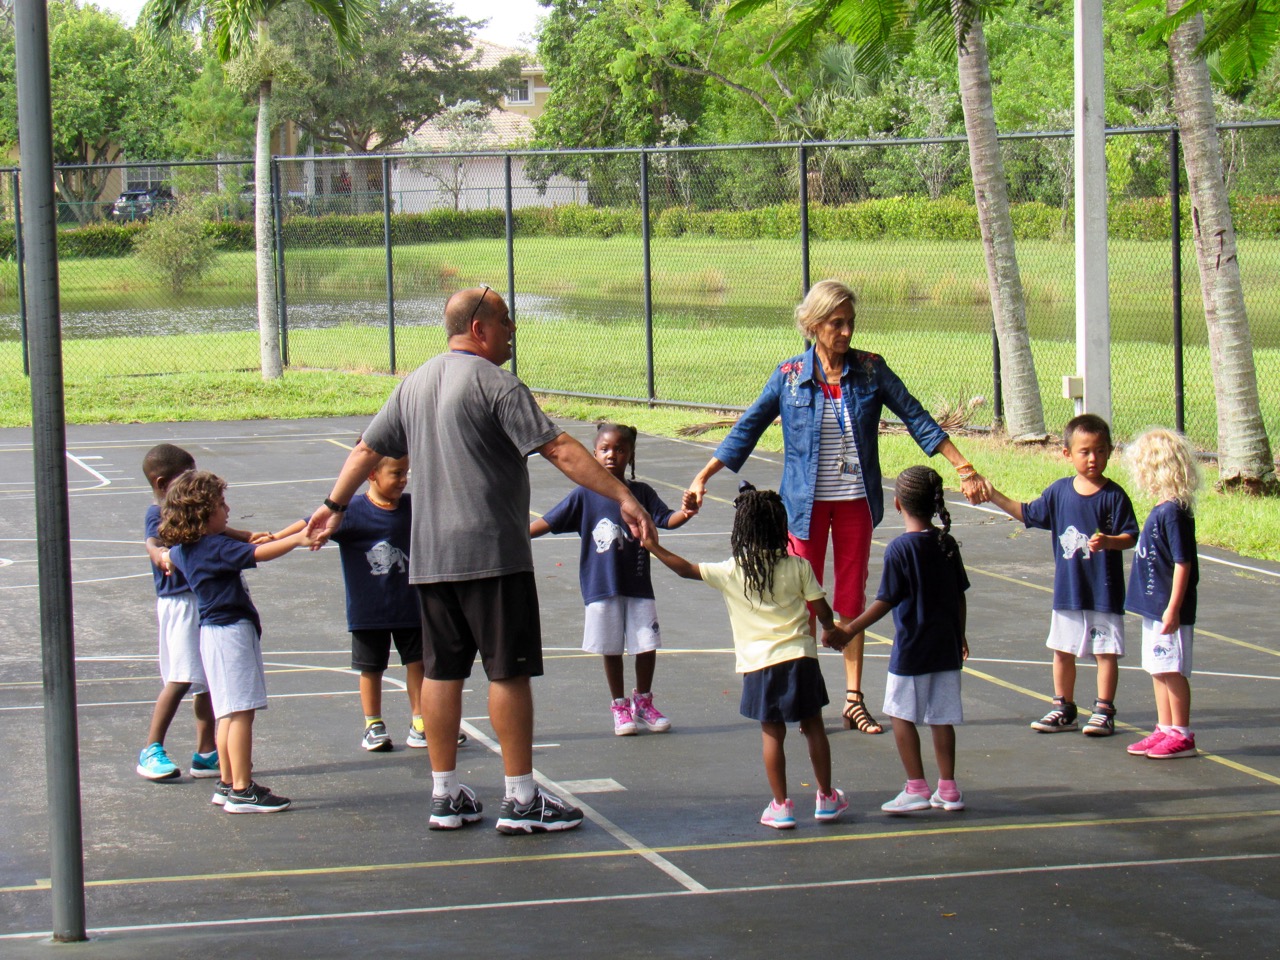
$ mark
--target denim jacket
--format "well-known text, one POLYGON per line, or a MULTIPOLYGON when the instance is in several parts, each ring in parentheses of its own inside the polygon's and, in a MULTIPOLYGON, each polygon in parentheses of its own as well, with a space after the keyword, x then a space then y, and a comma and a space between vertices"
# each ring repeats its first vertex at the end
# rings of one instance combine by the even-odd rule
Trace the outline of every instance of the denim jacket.
MULTIPOLYGON (((812 346, 804 353, 778 365, 760 394, 716 449, 714 456, 735 473, 740 470, 766 428, 780 415, 784 442, 784 463, 780 493, 787 510, 789 531, 799 539, 808 539, 818 467, 818 455, 824 400, 820 376, 815 376, 815 351, 812 346)), ((840 387, 848 409, 873 524, 878 526, 883 516, 883 487, 878 452, 878 433, 882 407, 887 406, 904 424, 926 455, 932 456, 948 436, 879 355, 851 349, 846 355, 840 387)))

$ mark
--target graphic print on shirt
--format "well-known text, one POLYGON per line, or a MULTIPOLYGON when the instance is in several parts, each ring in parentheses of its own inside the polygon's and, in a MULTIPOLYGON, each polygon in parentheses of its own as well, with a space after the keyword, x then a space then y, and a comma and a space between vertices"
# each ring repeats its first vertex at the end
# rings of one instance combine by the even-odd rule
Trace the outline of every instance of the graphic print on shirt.
POLYGON ((592 531, 592 535, 597 553, 601 554, 609 552, 615 545, 620 551, 629 537, 629 533, 620 525, 607 518, 601 518, 592 531))
POLYGON ((1058 539, 1063 551, 1063 559, 1071 559, 1078 549, 1082 554, 1084 559, 1089 559, 1090 555, 1089 544, 1089 537, 1073 526, 1068 526, 1058 539))
POLYGON ((369 563, 371 574, 375 576, 387 576, 395 570, 404 573, 407 569, 408 556, 402 550, 384 540, 376 543, 365 555, 369 563))

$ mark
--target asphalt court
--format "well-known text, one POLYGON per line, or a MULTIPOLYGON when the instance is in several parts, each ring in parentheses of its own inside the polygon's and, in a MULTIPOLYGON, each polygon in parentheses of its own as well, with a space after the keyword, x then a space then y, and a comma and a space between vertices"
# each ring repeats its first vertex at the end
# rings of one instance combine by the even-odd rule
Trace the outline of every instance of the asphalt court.
MULTIPOLYGON (((470 743, 459 755, 459 771, 487 806, 482 824, 449 834, 425 830, 431 776, 425 752, 402 748, 408 720, 401 669, 388 670, 384 707, 397 748, 391 755, 363 753, 336 551, 294 552, 247 575, 262 616, 271 707, 256 722, 255 776, 296 801, 279 816, 229 817, 209 804, 209 781, 145 782, 133 772, 156 691, 154 597, 140 537, 149 491, 138 465, 150 445, 174 441, 228 481, 233 525, 277 529, 319 503, 365 420, 70 427, 68 443, 87 911, 92 940, 74 949, 91 957, 181 957, 230 950, 286 957, 419 954, 441 950, 521 956, 767 957, 848 951, 895 958, 1105 950, 1121 956, 1158 951, 1196 956, 1280 956, 1280 758, 1274 708, 1280 675, 1280 565, 1203 549, 1193 717, 1202 756, 1167 763, 1129 757, 1124 748, 1155 721, 1150 682, 1130 652, 1117 695, 1121 733, 1108 740, 1033 733, 1026 724, 1044 712, 1051 684, 1044 637, 1052 572, 1047 535, 957 502, 952 510, 971 582, 964 727, 958 729, 958 776, 969 808, 896 819, 878 811, 904 779, 891 736, 867 737, 839 729, 842 672, 836 654, 823 655, 835 781, 849 793, 850 811, 837 825, 812 822, 813 783, 799 733, 788 736, 790 781, 800 826, 781 834, 756 823, 767 798, 757 725, 740 717, 727 616, 715 592, 654 570, 664 641, 654 689, 674 728, 670 734, 614 738, 599 659, 581 653, 576 537, 535 540, 548 673, 536 682, 538 776, 588 811, 583 828, 556 836, 504 837, 492 829, 502 778, 478 670, 463 700, 470 743)), ((0 829, 0 957, 40 956, 51 921, 30 431, 3 430, 0 443, 0 772, 8 789, 0 829)), ((709 453, 702 444, 642 436, 636 472, 672 504, 709 453)), ((718 476, 703 514, 663 541, 694 561, 727 557, 734 478, 718 476)), ((865 689, 878 715, 892 626, 885 622, 870 637, 865 689)), ((534 511, 548 510, 570 485, 536 456, 531 462, 534 511)), ((173 757, 189 757, 194 732, 185 706, 166 739, 173 757)), ((742 472, 760 487, 776 485, 781 463, 765 454, 742 472)), ((901 529, 890 509, 872 551, 872 587, 884 544, 901 529)), ((1093 671, 1081 667, 1078 700, 1092 696, 1093 671)), ((565 424, 586 441, 590 426, 565 424)))

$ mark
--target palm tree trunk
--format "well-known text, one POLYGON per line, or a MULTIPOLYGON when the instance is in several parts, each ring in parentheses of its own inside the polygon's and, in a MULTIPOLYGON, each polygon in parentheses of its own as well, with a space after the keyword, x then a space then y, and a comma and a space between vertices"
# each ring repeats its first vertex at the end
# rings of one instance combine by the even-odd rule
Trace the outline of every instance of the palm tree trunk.
MULTIPOLYGON (((1276 494, 1280 489, 1260 407, 1254 357, 1237 256, 1236 240, 1223 172, 1212 90, 1207 63, 1196 51, 1204 35, 1203 19, 1198 13, 1170 36, 1169 46, 1174 78, 1174 107, 1181 134, 1191 202, 1192 228, 1206 320, 1217 411, 1220 478, 1223 488, 1276 494)), ((1171 16, 1181 8, 1185 0, 1167 0, 1167 11, 1171 16)))
MULTIPOLYGON (((280 349, 271 196, 271 119, 270 115, 271 81, 265 78, 259 85, 259 103, 256 128, 255 159, 255 251, 261 372, 264 380, 279 379, 283 373, 280 349)), ((260 22, 258 30, 260 42, 266 39, 266 22, 260 22)))
POLYGON ((960 0, 952 0, 959 45, 958 66, 960 90, 995 327, 1001 353, 1001 373, 1007 434, 1015 440, 1042 440, 1046 435, 1043 410, 1026 321, 1025 300, 1016 256, 1006 181, 995 125, 989 64, 981 23, 975 18, 965 34, 961 35, 960 0))

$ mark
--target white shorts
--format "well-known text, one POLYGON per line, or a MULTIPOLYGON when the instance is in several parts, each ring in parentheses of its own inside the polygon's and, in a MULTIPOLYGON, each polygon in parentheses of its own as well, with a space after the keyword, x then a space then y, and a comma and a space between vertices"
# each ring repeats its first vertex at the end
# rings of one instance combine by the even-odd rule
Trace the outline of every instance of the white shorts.
POLYGON ((1054 610, 1046 646, 1051 649, 1071 654, 1081 659, 1094 660, 1097 654, 1111 654, 1121 657, 1125 656, 1124 615, 1096 611, 1054 610))
POLYGON ((1175 673, 1189 677, 1192 671, 1193 625, 1182 625, 1174 634, 1160 634, 1161 622, 1142 617, 1142 669, 1152 675, 1175 673))
POLYGON ((616 596, 586 604, 585 612, 583 648, 585 652, 607 655, 635 654, 652 651, 661 647, 660 631, 656 611, 656 604, 653 599, 616 596))
POLYGON ((889 673, 887 677, 886 693, 882 711, 885 715, 917 724, 934 725, 959 725, 964 723, 961 696, 961 670, 954 670, 908 676, 889 673))
POLYGON ((265 672, 261 651, 260 637, 253 623, 246 620, 230 625, 205 625, 200 628, 201 654, 210 691, 215 717, 220 718, 236 712, 266 709, 268 705, 265 682, 265 672))
POLYGON ((191 683, 190 694, 204 694, 208 689, 200 651, 200 634, 198 610, 194 593, 186 592, 178 595, 157 597, 158 643, 159 667, 161 678, 166 683, 191 683))

